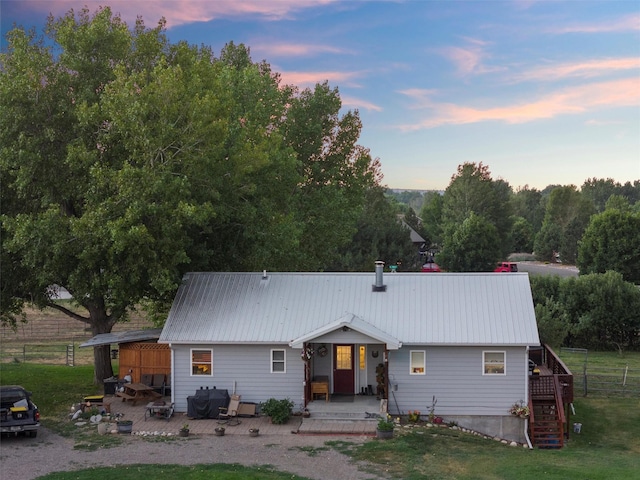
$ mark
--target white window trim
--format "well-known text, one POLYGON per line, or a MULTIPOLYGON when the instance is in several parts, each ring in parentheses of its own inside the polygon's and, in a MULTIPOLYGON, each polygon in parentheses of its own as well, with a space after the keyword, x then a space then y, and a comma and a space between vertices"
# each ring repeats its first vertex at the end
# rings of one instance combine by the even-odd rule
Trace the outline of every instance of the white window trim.
POLYGON ((190 377, 213 377, 213 348, 191 348, 189 356, 190 364, 190 377), (211 356, 210 373, 206 374, 193 374, 193 351, 209 351, 211 356))
POLYGON ((486 350, 488 351, 483 351, 482 360, 482 372, 483 376, 506 376, 507 365, 507 361, 506 351, 486 350), (501 353, 503 356, 503 373, 487 373, 485 368, 487 364, 486 359, 486 353, 501 353))
POLYGON ((426 375, 426 350, 410 350, 409 361, 409 374, 412 375, 426 375), (413 353, 422 353, 423 357, 422 370, 422 372, 413 372, 412 369, 413 371, 412 361, 413 353))
POLYGON ((282 374, 286 373, 286 350, 284 349, 271 349, 270 352, 270 373, 277 374, 282 374), (283 352, 284 356, 283 360, 274 360, 273 353, 277 351, 279 352, 283 352), (280 363, 282 363, 284 367, 282 371, 274 371, 273 367, 275 362, 280 363))

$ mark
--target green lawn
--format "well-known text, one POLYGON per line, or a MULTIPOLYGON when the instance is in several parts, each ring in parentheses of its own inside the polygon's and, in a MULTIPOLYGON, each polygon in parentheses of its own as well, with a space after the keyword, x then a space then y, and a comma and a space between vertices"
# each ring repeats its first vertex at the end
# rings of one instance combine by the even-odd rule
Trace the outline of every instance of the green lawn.
POLYGON ((368 442, 361 446, 336 442, 331 445, 359 460, 364 460, 380 465, 379 469, 397 478, 408 479, 508 479, 537 480, 541 478, 570 480, 625 479, 640 478, 640 403, 638 399, 577 399, 575 403, 576 413, 572 420, 583 424, 581 435, 573 434, 563 450, 530 450, 519 447, 506 446, 493 440, 488 440, 453 430, 418 428, 405 431, 401 428, 393 440, 368 442))
MULTIPOLYGON (((462 432, 443 428, 429 429, 422 427, 410 430, 401 428, 393 440, 372 440, 361 445, 338 441, 328 442, 328 446, 344 452, 359 460, 366 460, 374 465, 373 470, 395 478, 409 479, 557 479, 570 480, 627 479, 640 478, 640 398, 584 398, 578 397, 575 402, 576 414, 571 421, 583 423, 581 434, 572 434, 567 446, 561 450, 530 450, 519 447, 511 447, 462 432)), ((92 384, 93 367, 72 367, 11 363, 0 365, 0 384, 18 383, 33 391, 35 400, 42 412, 44 425, 64 435, 77 435, 68 425, 69 406, 80 396, 100 392, 100 388, 92 384)), ((268 479, 301 478, 268 469, 221 465, 174 466, 138 465, 84 470, 73 475, 79 480, 114 477, 124 480, 144 476, 168 476, 192 480, 207 478, 232 479, 268 479)), ((68 478, 64 473, 42 477, 46 480, 68 478)), ((80 444, 87 444, 87 435, 76 440, 80 444)), ((93 442, 107 438, 94 434, 93 442)), ((606 364, 608 354, 600 356, 606 364)), ((108 448, 109 444, 101 444, 100 448, 108 448)))

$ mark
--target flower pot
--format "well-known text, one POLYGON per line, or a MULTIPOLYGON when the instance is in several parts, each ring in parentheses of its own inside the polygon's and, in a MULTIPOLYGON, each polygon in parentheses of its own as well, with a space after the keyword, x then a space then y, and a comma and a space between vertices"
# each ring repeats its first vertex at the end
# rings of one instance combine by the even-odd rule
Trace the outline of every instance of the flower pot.
POLYGON ((111 425, 108 423, 103 422, 98 424, 97 428, 99 436, 100 435, 105 435, 109 433, 111 429, 111 425))
POLYGON ((249 435, 252 437, 257 437, 259 434, 259 429, 255 428, 251 428, 253 429, 249 429, 249 435))
POLYGON ((181 429, 179 432, 179 436, 182 437, 188 437, 189 435, 189 429, 181 429))
POLYGON ((214 429, 216 437, 217 436, 224 436, 225 432, 225 428, 221 427, 218 427, 214 429))
POLYGON ((381 430, 377 429, 376 432, 376 437, 382 439, 388 439, 393 438, 394 434, 394 430, 381 430))
POLYGON ((132 431, 132 427, 133 421, 127 420, 123 421, 118 421, 117 423, 117 427, 118 433, 123 434, 130 434, 132 431))

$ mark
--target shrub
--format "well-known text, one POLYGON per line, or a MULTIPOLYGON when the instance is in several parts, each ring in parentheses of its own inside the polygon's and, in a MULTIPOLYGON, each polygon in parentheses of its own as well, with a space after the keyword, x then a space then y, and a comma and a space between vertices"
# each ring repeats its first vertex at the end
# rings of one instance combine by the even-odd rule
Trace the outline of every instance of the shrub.
POLYGON ((384 417, 380 418, 377 425, 377 429, 380 431, 390 431, 394 430, 395 426, 395 424, 389 414, 388 414, 384 417))
POLYGON ((292 414, 294 403, 289 399, 283 399, 279 400, 274 398, 270 398, 261 405, 261 412, 270 417, 273 424, 283 424, 288 421, 292 414))

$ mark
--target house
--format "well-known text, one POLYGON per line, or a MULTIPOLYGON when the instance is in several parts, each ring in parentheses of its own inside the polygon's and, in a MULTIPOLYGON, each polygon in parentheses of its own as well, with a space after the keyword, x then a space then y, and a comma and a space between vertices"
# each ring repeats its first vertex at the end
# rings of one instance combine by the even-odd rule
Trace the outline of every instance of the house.
POLYGON ((177 411, 187 411, 187 397, 203 386, 241 393, 243 401, 259 403, 270 398, 289 398, 302 407, 311 401, 311 382, 318 378, 327 378, 331 394, 376 394, 385 399, 391 415, 419 410, 426 414, 434 396, 437 401, 435 413, 445 419, 484 433, 525 442, 524 421, 507 413, 514 403, 529 398, 529 346, 540 346, 528 274, 499 275, 494 273, 443 273, 435 276, 418 273, 383 274, 383 262, 377 262, 374 273, 187 273, 179 289, 158 342, 171 346, 172 395, 177 411))

